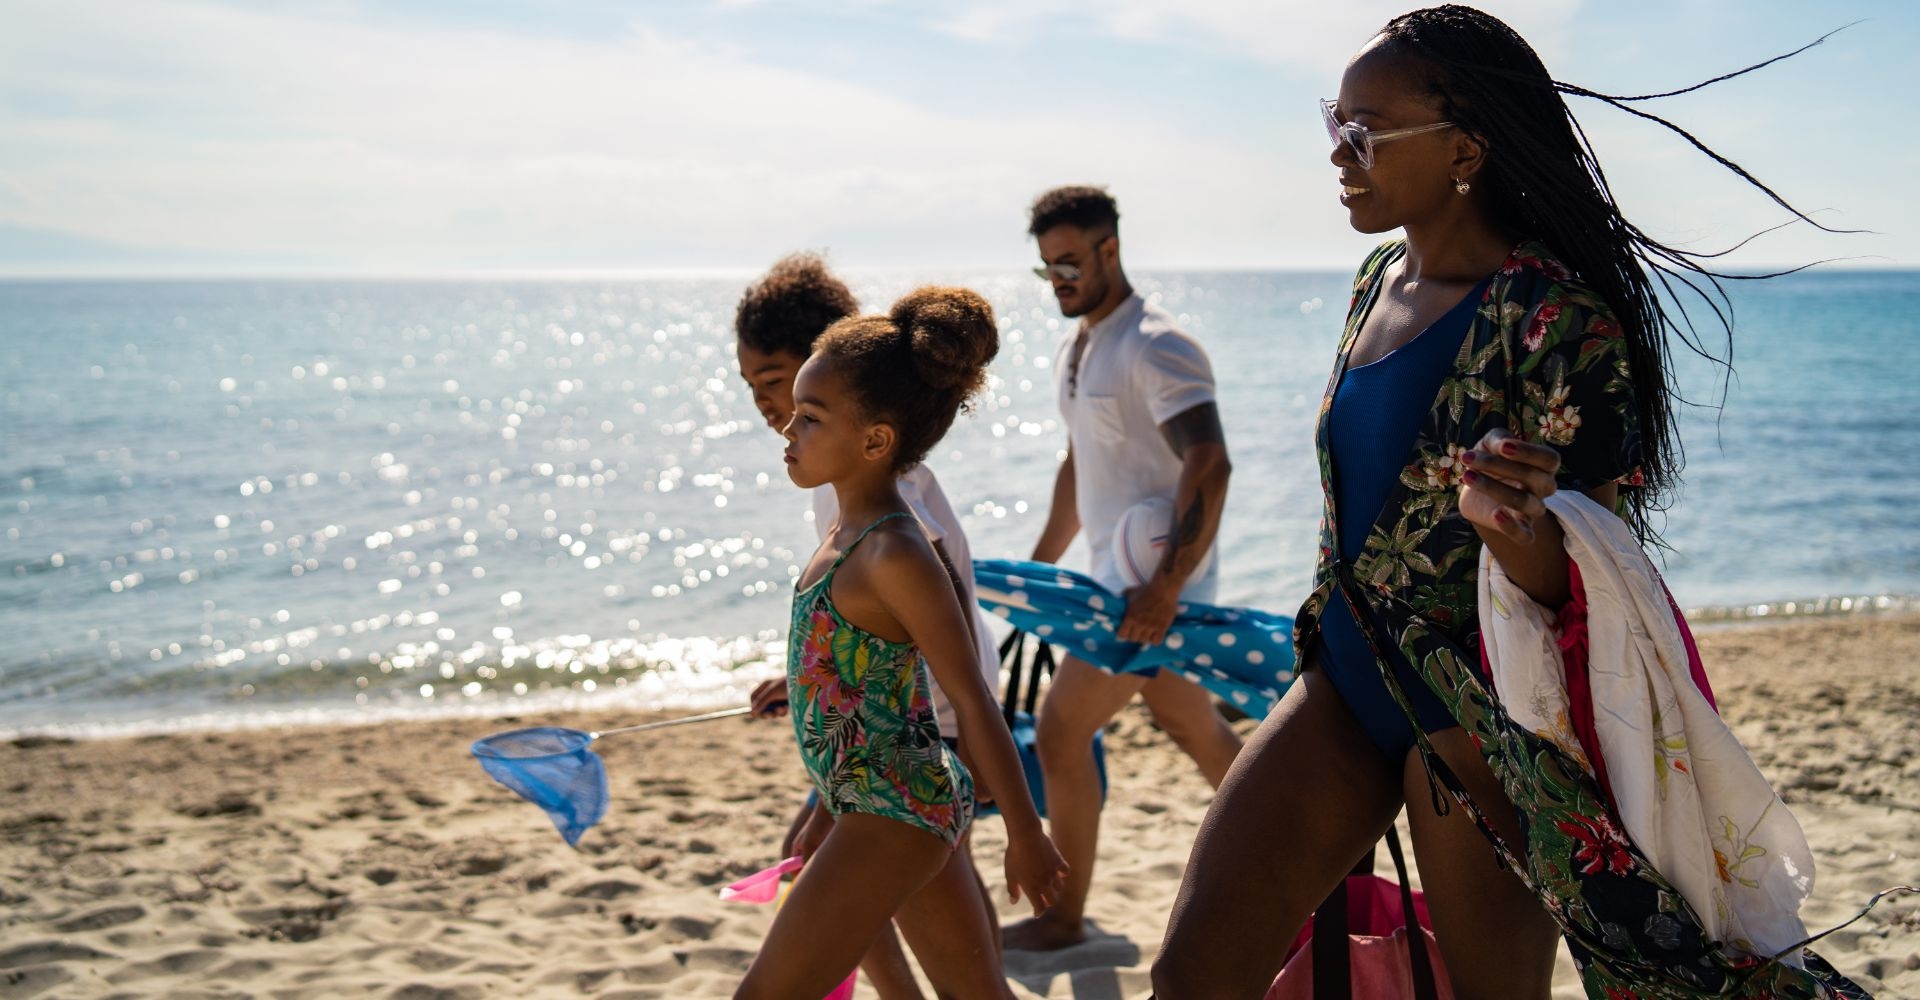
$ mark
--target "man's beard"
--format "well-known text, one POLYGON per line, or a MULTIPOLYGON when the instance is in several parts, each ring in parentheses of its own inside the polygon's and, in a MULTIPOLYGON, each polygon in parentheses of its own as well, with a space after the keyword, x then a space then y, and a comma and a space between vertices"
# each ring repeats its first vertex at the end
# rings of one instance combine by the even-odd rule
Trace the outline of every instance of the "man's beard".
POLYGON ((1083 272, 1078 304, 1071 309, 1062 305, 1062 314, 1064 318, 1078 318, 1092 311, 1107 297, 1108 286, 1104 273, 1083 272))

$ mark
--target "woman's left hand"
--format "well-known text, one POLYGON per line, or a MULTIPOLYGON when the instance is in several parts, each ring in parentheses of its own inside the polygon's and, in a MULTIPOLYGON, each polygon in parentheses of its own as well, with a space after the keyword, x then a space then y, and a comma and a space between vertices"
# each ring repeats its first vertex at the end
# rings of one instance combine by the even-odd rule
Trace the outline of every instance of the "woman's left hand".
POLYGON ((1519 543, 1531 543, 1535 538, 1535 522, 1548 515, 1543 500, 1557 491, 1555 477, 1562 463, 1558 452, 1549 446, 1526 443, 1503 428, 1489 431, 1462 459, 1467 468, 1461 476, 1459 502, 1461 514, 1480 529, 1493 532, 1519 543))

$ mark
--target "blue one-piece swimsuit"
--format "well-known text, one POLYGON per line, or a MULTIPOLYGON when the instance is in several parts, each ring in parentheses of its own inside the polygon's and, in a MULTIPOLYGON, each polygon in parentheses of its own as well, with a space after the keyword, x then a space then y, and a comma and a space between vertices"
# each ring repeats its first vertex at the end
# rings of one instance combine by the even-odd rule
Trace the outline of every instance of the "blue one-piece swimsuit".
MULTIPOLYGON (((1371 364, 1347 369, 1335 391, 1329 422, 1329 443, 1340 558, 1362 551, 1367 536, 1406 463, 1418 431, 1458 353, 1473 314, 1488 287, 1484 281, 1457 305, 1409 342, 1371 364)), ((1415 743, 1406 715, 1388 692, 1372 654, 1342 593, 1336 587, 1321 618, 1321 628, 1314 641, 1314 655, 1370 739, 1393 764, 1401 763, 1415 743)), ((1386 636, 1380 636, 1385 653, 1425 732, 1431 733, 1458 725, 1449 712, 1386 636)))

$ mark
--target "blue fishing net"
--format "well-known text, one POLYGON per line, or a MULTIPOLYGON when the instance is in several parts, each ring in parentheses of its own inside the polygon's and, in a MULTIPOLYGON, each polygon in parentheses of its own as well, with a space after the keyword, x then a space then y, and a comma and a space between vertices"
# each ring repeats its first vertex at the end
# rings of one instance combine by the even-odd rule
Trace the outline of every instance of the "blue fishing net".
POLYGON ((495 734, 473 742, 471 752, 488 774, 521 797, 543 809, 570 846, 604 816, 609 802, 608 782, 604 763, 590 748, 593 734, 561 727, 529 727, 495 734))

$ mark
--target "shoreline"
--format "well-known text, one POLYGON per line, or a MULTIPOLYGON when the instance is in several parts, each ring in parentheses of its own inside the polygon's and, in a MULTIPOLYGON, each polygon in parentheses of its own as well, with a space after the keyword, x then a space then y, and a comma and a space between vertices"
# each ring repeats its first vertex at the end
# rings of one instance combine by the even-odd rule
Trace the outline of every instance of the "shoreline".
MULTIPOLYGON (((477 696, 450 695, 414 701, 394 690, 380 703, 357 703, 345 692, 320 698, 249 701, 254 697, 177 701, 171 714, 146 714, 135 699, 113 699, 60 708, 46 720, 14 725, 0 723, 0 742, 28 737, 85 740, 133 738, 152 735, 258 731, 263 729, 367 726, 455 719, 491 719, 552 713, 623 714, 646 721, 743 704, 755 683, 780 675, 771 640, 763 636, 731 640, 661 640, 665 642, 700 642, 717 648, 748 641, 758 645, 760 656, 723 670, 703 664, 695 669, 675 669, 673 687, 651 681, 663 675, 657 670, 633 670, 618 677, 616 683, 590 687, 546 687, 520 693, 488 689, 477 696)), ((1920 614, 1920 595, 1886 594, 1836 595, 1748 604, 1686 608, 1684 614, 1695 632, 1772 623, 1848 620, 1920 614)), ((15 709, 33 704, 24 699, 12 704, 15 709)))
MULTIPOLYGON (((83 740, 31 737, 0 743, 0 939, 0 997, 314 995, 471 997, 568 993, 620 998, 729 996, 771 919, 765 908, 719 902, 717 887, 769 864, 804 782, 787 724, 726 720, 596 743, 610 775, 612 808, 570 851, 538 810, 489 780, 466 752, 470 740, 516 723, 596 727, 609 713, 583 712, 83 740)), ((1805 827, 1819 866, 1813 896, 1801 913, 1811 930, 1851 918, 1877 888, 1920 881, 1920 642, 1920 613, 1767 622, 1703 630, 1699 640, 1726 717, 1805 827)), ((1009 955, 1008 969, 1017 997, 1145 997, 1148 971, 1209 791, 1167 739, 1134 707, 1107 734, 1111 790, 1091 911, 1100 933, 1063 953, 1009 955)), ((1920 997, 1920 897, 1896 897, 1815 947, 1879 997, 1920 997)), ((975 855, 996 893, 1004 830, 992 819, 977 827, 975 855)), ((1582 996, 1563 951, 1554 998, 1582 996)))

